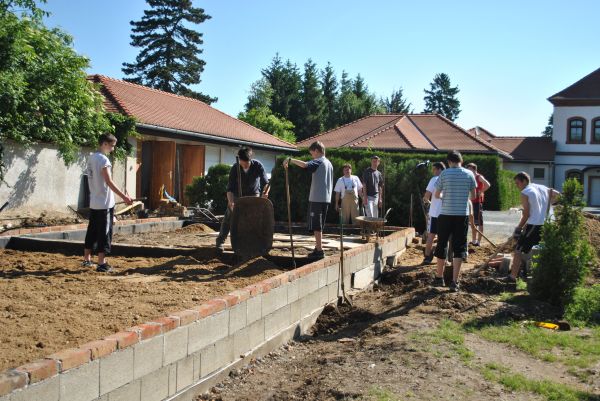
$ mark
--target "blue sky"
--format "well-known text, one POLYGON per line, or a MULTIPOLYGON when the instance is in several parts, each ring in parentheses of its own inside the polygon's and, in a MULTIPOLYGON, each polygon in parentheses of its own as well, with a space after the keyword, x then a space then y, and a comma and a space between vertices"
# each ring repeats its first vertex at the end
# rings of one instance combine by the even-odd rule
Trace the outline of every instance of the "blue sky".
MULTIPOLYGON (((600 67, 600 2, 595 0, 497 1, 438 0, 422 1, 286 0, 208 0, 193 2, 213 17, 199 27, 205 41, 203 57, 207 64, 198 89, 219 99, 215 107, 234 116, 243 108, 251 83, 260 77, 260 69, 268 65, 276 52, 301 66, 310 57, 322 68, 329 60, 339 75, 344 69, 352 76, 361 73, 372 92, 386 97, 395 89, 401 87, 417 113, 423 110, 423 93, 436 73, 445 72, 460 89, 461 113, 456 123, 466 128, 479 125, 499 135, 538 135, 544 127, 552 108, 546 98, 600 67)), ((44 8, 52 13, 47 25, 61 27, 73 36, 75 49, 91 59, 90 71, 122 79, 121 62, 134 60, 139 50, 130 46, 130 20, 138 20, 146 7, 145 0, 49 0, 44 8)))

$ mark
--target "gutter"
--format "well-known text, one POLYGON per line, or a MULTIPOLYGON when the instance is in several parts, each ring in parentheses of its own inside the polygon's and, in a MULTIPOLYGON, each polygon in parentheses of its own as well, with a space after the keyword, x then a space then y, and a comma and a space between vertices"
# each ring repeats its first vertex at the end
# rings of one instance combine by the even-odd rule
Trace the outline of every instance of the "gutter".
POLYGON ((206 134, 183 130, 176 129, 141 123, 136 123, 136 127, 152 130, 194 138, 207 140, 213 142, 224 142, 239 145, 248 145, 253 147, 284 151, 291 151, 296 152, 299 150, 295 147, 288 148, 279 146, 263 144, 263 143, 240 140, 215 136, 206 134))

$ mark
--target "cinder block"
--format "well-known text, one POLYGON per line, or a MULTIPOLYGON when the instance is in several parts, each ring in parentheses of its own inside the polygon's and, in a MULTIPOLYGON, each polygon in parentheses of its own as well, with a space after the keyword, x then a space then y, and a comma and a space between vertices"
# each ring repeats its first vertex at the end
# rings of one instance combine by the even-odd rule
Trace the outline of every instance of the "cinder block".
POLYGON ((249 346, 251 350, 252 349, 263 343, 265 340, 265 331, 264 318, 255 322, 248 326, 248 336, 250 340, 249 346))
POLYGON ((164 367, 156 371, 145 376, 141 380, 141 400, 146 401, 161 401, 169 396, 169 367, 164 367))
POLYGON ((317 271, 318 275, 318 287, 321 288, 327 285, 327 269, 324 268, 317 271))
POLYGON ((329 302, 333 302, 337 300, 338 298, 338 285, 337 283, 333 283, 329 285, 328 286, 328 300, 329 302))
POLYGON ((229 324, 229 310, 226 310, 219 313, 200 320, 189 325, 188 355, 200 350, 224 337, 228 336, 229 324))
POLYGON ((374 264, 365 268, 354 273, 353 284, 353 288, 362 289, 372 283, 376 276, 376 267, 374 264))
POLYGON ((339 265, 332 265, 327 268, 327 284, 331 284, 338 280, 339 276, 339 265))
POLYGON ((205 348, 201 352, 201 364, 200 362, 201 377, 206 377, 217 369, 217 361, 215 345, 212 344, 205 348))
POLYGON ((133 347, 134 353, 134 380, 145 376, 157 370, 163 366, 164 340, 164 336, 159 336, 146 341, 140 342, 133 347))
POLYGON ((298 280, 294 280, 294 281, 286 285, 288 289, 287 292, 288 295, 287 302, 289 304, 298 300, 298 290, 299 292, 298 285, 298 280))
POLYGON ((229 330, 229 336, 241 329, 245 327, 247 323, 247 306, 246 302, 243 302, 230 308, 229 313, 230 317, 229 330))
POLYGON ((265 317, 265 338, 268 339, 270 338, 286 327, 290 325, 290 318, 291 314, 289 305, 285 306, 265 317))
POLYGON ((60 389, 59 377, 56 376, 51 378, 29 386, 22 390, 20 390, 6 397, 0 397, 0 401, 8 401, 10 396, 10 401, 38 401, 42 400, 47 401, 59 401, 60 389))
POLYGON ((290 304, 290 322, 292 323, 300 321, 301 317, 301 300, 298 300, 290 304))
POLYGON ((108 394, 108 401, 143 401, 141 398, 141 380, 136 380, 119 388, 108 394))
POLYGON ((163 365, 168 365, 181 359, 188 355, 188 326, 181 327, 166 333, 164 336, 164 356, 163 365))
POLYGON ((241 356, 250 350, 250 338, 248 334, 250 328, 245 328, 240 330, 233 335, 234 341, 233 339, 234 355, 236 358, 241 356))
POLYGON ((302 277, 299 281, 299 292, 298 294, 299 298, 302 298, 313 292, 317 290, 319 282, 318 279, 318 272, 313 272, 306 276, 302 277))
POLYGON ((194 381, 194 363, 195 355, 191 355, 186 358, 177 362, 177 377, 176 384, 177 392, 191 385, 194 381))
POLYGON ((325 287, 320 288, 318 292, 319 294, 319 304, 322 306, 326 305, 328 302, 329 295, 327 286, 323 286, 325 287))
POLYGON ((262 318, 272 313, 287 304, 287 286, 284 286, 271 289, 268 293, 262 294, 262 318))
POLYGON ((103 395, 124 385, 132 381, 134 374, 134 353, 132 348, 127 348, 127 349, 113 353, 110 355, 100 359, 100 394, 103 395))
POLYGON ((99 361, 97 360, 70 370, 59 375, 60 389, 60 395, 59 399, 62 401, 89 401, 93 400, 99 396, 100 386, 99 382, 100 376, 100 370, 99 361))
POLYGON ((218 369, 222 368, 232 362, 236 357, 234 353, 233 335, 220 340, 215 343, 216 367, 218 369))
POLYGON ((193 358, 193 377, 194 381, 198 381, 200 379, 201 363, 201 353, 199 352, 195 352, 197 353, 192 354, 193 358))
POLYGON ((257 295, 257 296, 250 298, 246 301, 247 307, 247 325, 248 325, 262 318, 262 295, 257 295))
POLYGON ((311 313, 316 310, 319 306, 319 297, 318 290, 309 294, 301 299, 301 317, 303 318, 311 313))
POLYGON ((172 364, 168 366, 169 370, 169 383, 168 387, 169 395, 170 396, 176 393, 177 377, 177 366, 176 364, 172 364))

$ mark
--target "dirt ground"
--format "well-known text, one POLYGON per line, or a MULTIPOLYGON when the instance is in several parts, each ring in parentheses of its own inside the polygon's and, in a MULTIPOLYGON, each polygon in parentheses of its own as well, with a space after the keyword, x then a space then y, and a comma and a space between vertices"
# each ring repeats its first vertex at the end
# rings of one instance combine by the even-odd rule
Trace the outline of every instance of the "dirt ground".
POLYGON ((116 270, 111 274, 96 273, 93 269, 81 268, 82 257, 46 253, 24 252, 0 249, 0 337, 0 371, 46 356, 54 352, 100 338, 131 326, 163 316, 168 313, 195 306, 204 301, 278 274, 284 270, 261 257, 234 268, 226 258, 217 258, 212 249, 200 250, 196 257, 186 256, 168 258, 112 257, 108 260, 116 270))
MULTIPOLYGON (((591 379, 581 381, 562 364, 544 362, 507 345, 489 342, 471 332, 464 336, 464 345, 473 355, 467 364, 461 357, 459 345, 440 340, 431 334, 445 321, 465 322, 472 321, 482 322, 513 318, 517 319, 530 318, 550 319, 558 313, 550 305, 539 303, 516 305, 501 301, 499 294, 510 289, 497 279, 494 271, 480 265, 494 252, 489 246, 477 248, 464 266, 462 277, 463 292, 453 293, 431 286, 434 266, 421 266, 422 246, 408 248, 398 267, 385 271, 380 285, 355 297, 353 306, 327 307, 315 326, 312 334, 287 345, 230 374, 227 379, 195 400, 267 400, 271 401, 298 400, 314 401, 355 400, 542 400, 546 398, 530 392, 510 392, 497 382, 487 380, 480 369, 487 364, 499 363, 534 380, 550 380, 590 394, 600 394, 600 363, 591 379)), ((581 400, 600 400, 592 396, 581 400)))

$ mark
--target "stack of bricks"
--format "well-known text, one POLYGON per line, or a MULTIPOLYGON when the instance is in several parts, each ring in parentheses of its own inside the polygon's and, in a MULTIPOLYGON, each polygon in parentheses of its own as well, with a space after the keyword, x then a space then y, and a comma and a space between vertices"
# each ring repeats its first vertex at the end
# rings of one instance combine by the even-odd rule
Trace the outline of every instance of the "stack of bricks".
POLYGON ((93 341, 76 348, 65 350, 0 374, 0 401, 159 401, 173 398, 191 400, 199 386, 222 374, 260 350, 268 352, 301 333, 305 333, 315 321, 325 305, 339 299, 341 278, 350 287, 352 275, 371 268, 387 256, 402 250, 415 234, 413 228, 397 232, 379 240, 344 252, 346 259, 344 276, 340 277, 339 256, 332 256, 265 280, 211 300, 193 308, 173 313, 159 319, 132 327, 97 341, 93 341))

